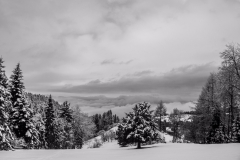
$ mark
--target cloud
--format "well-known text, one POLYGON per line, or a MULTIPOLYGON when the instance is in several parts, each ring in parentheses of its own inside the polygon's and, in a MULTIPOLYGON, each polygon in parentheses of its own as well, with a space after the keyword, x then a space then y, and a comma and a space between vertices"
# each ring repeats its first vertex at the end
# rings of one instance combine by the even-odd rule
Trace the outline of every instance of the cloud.
POLYGON ((150 70, 146 70, 138 72, 137 72, 132 75, 136 76, 143 76, 148 75, 154 73, 150 70))
POLYGON ((107 59, 103 60, 100 64, 103 65, 116 64, 122 65, 126 65, 130 64, 133 60, 124 61, 118 62, 116 62, 112 59, 107 59))
MULTIPOLYGON (((75 93, 88 94, 127 94, 125 95, 131 94, 146 95, 153 94, 164 97, 166 100, 177 101, 192 101, 196 100, 200 92, 202 87, 205 83, 210 72, 213 72, 217 70, 217 66, 215 66, 211 63, 201 65, 190 65, 174 69, 162 75, 148 75, 149 71, 144 71, 136 74, 139 75, 144 74, 147 76, 133 77, 127 77, 107 82, 103 82, 97 81, 99 83, 90 83, 68 87, 63 87, 59 89, 51 90, 57 92, 75 93)), ((121 101, 123 97, 121 97, 120 100, 121 101)))
POLYGON ((120 64, 126 64, 127 65, 133 62, 133 60, 127 60, 129 61, 124 61, 118 63, 120 64))
POLYGON ((89 84, 99 84, 101 81, 98 79, 92 81, 90 81, 89 84))
POLYGON ((101 62, 101 65, 112 64, 114 63, 114 60, 105 60, 101 62))
MULTIPOLYGON (((223 51, 226 43, 231 42, 240 42, 240 38, 236 33, 240 33, 240 5, 238 1, 231 1, 221 0, 217 1, 161 0, 148 0, 144 1, 132 0, 95 0, 81 1, 71 0, 67 1, 63 0, 39 1, 22 0, 17 2, 13 0, 0 0, 0 52, 5 62, 7 75, 10 76, 15 65, 20 62, 22 67, 27 90, 37 92, 41 91, 50 92, 57 87, 68 86, 74 86, 74 88, 67 87, 58 89, 65 93, 77 93, 81 92, 91 94, 95 93, 118 94, 146 94, 145 92, 162 95, 166 91, 169 97, 170 93, 178 94, 184 92, 192 94, 191 83, 195 89, 198 83, 187 79, 187 77, 202 84, 201 76, 193 73, 193 76, 186 75, 186 79, 174 71, 168 75, 158 74, 168 72, 171 68, 175 68, 180 72, 179 66, 187 66, 191 64, 199 65, 204 63, 213 62, 219 65, 221 61, 219 57, 219 52, 223 51), (99 79, 100 83, 88 84, 88 82, 99 79), (108 79, 116 79, 109 82, 108 79), (190 85, 186 84, 189 80, 190 85)), ((206 75, 212 68, 206 68, 206 75)), ((197 90, 192 97, 196 97, 197 90)), ((186 67, 188 73, 190 68, 186 67)))

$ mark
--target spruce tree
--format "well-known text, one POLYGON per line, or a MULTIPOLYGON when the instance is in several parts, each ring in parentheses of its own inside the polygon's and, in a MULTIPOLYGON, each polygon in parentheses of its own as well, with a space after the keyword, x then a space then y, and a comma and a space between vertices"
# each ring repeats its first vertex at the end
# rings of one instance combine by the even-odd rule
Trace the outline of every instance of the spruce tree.
MULTIPOLYGON (((127 127, 127 124, 126 123, 122 123, 118 125, 118 130, 116 131, 117 141, 118 139, 118 144, 123 147, 127 146, 128 144, 132 144, 134 143, 134 139, 131 137, 132 138, 128 138, 128 135, 131 133, 132 129, 127 127)), ((122 121, 126 122, 127 120, 125 119, 122 121)))
POLYGON ((72 124, 73 118, 73 112, 70 108, 70 102, 69 104, 66 100, 63 104, 61 110, 60 108, 61 113, 60 114, 60 118, 62 118, 62 121, 60 121, 62 126, 63 126, 63 129, 59 131, 61 132, 62 131, 62 133, 61 133, 63 138, 62 143, 62 148, 68 149, 66 148, 72 148, 73 144, 73 128, 72 124))
POLYGON ((153 111, 150 111, 150 106, 148 103, 145 102, 136 104, 133 110, 133 112, 128 113, 126 119, 126 123, 120 124, 118 132, 122 132, 123 136, 123 140, 127 131, 127 135, 126 139, 130 139, 137 143, 137 148, 141 148, 141 143, 145 143, 152 140, 156 139, 158 134, 157 134, 156 130, 157 128, 157 124, 154 122, 152 114, 153 111))
POLYGON ((110 110, 108 111, 107 112, 107 123, 108 125, 112 125, 113 123, 112 115, 112 111, 110 110))
POLYGON ((111 119, 113 119, 113 123, 116 123, 116 114, 112 116, 114 117, 111 119))
POLYGON ((207 138, 207 143, 224 143, 228 141, 228 137, 225 134, 223 130, 223 126, 221 120, 220 114, 220 110, 219 109, 215 109, 213 112, 213 117, 211 125, 210 124, 211 130, 210 128, 209 134, 207 138))
POLYGON ((11 144, 10 146, 10 141, 13 140, 12 132, 11 132, 10 128, 9 117, 9 113, 11 109, 11 99, 10 101, 11 96, 10 92, 8 90, 8 80, 5 74, 2 58, 0 56, 0 144, 4 145, 5 142, 6 147, 0 147, 0 150, 9 148, 12 149, 11 144))
POLYGON ((3 63, 4 62, 1 56, 0 58, 0 85, 4 87, 6 90, 8 87, 8 79, 5 74, 5 69, 4 71, 5 65, 4 67, 3 63))
POLYGON ((53 104, 51 94, 49 97, 48 107, 47 105, 45 115, 46 115, 45 126, 45 135, 47 146, 48 149, 52 149, 57 147, 55 146, 56 136, 54 123, 55 119, 53 104))
POLYGON ((10 78, 10 86, 11 100, 13 107, 11 114, 11 123, 13 127, 13 130, 17 138, 24 138, 25 141, 32 147, 38 143, 38 133, 33 122, 33 112, 31 108, 26 99, 24 89, 25 89, 23 81, 23 77, 22 72, 20 68, 20 64, 18 63, 12 74, 10 78))
POLYGON ((233 124, 232 131, 233 135, 232 140, 233 142, 237 142, 240 143, 240 116, 238 115, 234 121, 233 124))
POLYGON ((61 110, 60 108, 61 113, 60 114, 60 118, 64 118, 68 123, 72 122, 73 119, 72 114, 72 110, 70 108, 70 102, 69 104, 66 100, 63 104, 61 110))
POLYGON ((10 78, 10 88, 11 96, 12 94, 11 100, 13 104, 13 108, 18 105, 18 99, 23 97, 24 93, 25 85, 24 87, 23 79, 22 70, 20 68, 20 63, 18 63, 16 67, 13 71, 13 73, 10 78))
POLYGON ((100 119, 99 121, 99 116, 100 115, 96 114, 95 115, 94 114, 92 118, 94 123, 95 123, 96 127, 96 132, 97 134, 99 130, 100 131, 99 125, 100 119))

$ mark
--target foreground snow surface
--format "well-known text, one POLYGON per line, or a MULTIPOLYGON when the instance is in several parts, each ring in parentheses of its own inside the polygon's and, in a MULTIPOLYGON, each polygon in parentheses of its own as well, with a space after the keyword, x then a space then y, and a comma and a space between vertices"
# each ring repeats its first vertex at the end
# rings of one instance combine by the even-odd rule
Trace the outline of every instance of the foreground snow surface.
POLYGON ((201 160, 240 160, 240 144, 213 144, 209 145, 191 144, 180 144, 172 143, 162 144, 164 143, 158 144, 145 146, 141 149, 134 149, 137 148, 133 146, 120 148, 116 141, 112 143, 105 143, 102 147, 97 149, 67 150, 17 150, 13 152, 11 151, 0 151, 0 159, 3 160, 81 160, 142 160, 201 160))

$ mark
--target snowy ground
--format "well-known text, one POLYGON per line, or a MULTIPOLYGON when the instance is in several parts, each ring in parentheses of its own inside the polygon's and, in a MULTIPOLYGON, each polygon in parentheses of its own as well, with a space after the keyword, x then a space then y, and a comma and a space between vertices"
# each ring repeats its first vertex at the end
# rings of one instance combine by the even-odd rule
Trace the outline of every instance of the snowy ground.
POLYGON ((136 150, 134 146, 130 147, 119 148, 116 141, 111 143, 105 143, 102 148, 94 149, 70 150, 18 150, 13 152, 11 151, 4 151, 0 152, 0 159, 3 160, 81 160, 130 160, 240 160, 240 144, 214 144, 210 145, 190 144, 184 144, 170 143, 164 144, 162 143, 149 146, 144 146, 143 149, 137 149, 136 150))
POLYGON ((164 139, 165 137, 165 142, 170 143, 168 142, 172 142, 173 138, 174 137, 166 133, 163 133, 164 139))

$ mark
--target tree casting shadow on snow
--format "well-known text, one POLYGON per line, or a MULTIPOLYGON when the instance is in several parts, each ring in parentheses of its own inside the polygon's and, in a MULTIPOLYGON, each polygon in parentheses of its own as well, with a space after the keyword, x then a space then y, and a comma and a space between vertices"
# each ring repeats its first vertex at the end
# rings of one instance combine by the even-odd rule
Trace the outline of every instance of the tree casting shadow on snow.
POLYGON ((146 149, 159 147, 163 147, 161 146, 143 146, 140 148, 130 148, 126 150, 133 150, 146 149))

